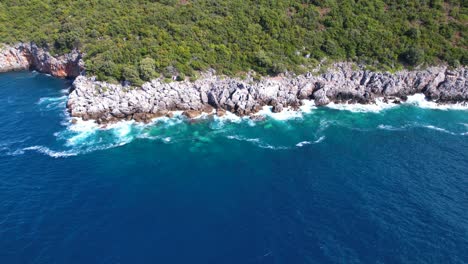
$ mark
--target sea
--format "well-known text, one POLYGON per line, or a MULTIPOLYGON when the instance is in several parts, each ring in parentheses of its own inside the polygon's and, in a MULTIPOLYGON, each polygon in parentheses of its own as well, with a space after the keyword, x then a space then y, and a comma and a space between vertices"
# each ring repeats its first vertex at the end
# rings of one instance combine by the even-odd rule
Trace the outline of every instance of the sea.
POLYGON ((176 114, 175 118, 160 118, 149 124, 139 124, 129 121, 101 127, 90 121, 71 122, 66 105, 71 82, 35 72, 0 73, 0 263, 183 263, 218 264, 271 263, 280 264, 329 263, 468 263, 468 108, 461 105, 441 106, 425 101, 423 95, 414 95, 404 104, 392 105, 381 102, 368 106, 331 104, 327 107, 316 107, 307 101, 300 111, 285 111, 274 115, 267 107, 262 112, 267 118, 261 122, 229 115, 220 118, 207 115, 192 121, 176 114))

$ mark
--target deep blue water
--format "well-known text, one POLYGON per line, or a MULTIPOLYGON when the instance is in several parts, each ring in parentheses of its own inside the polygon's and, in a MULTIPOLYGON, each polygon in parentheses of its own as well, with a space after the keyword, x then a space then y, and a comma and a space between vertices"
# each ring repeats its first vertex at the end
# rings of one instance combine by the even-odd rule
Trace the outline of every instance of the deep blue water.
POLYGON ((0 263, 318 263, 468 263, 468 111, 430 109, 404 105, 375 112, 355 112, 325 108, 313 109, 299 117, 283 121, 272 118, 259 122, 202 119, 196 122, 188 122, 181 119, 161 120, 148 126, 125 123, 98 130, 89 124, 70 125, 65 109, 68 82, 36 73, 20 72, 0 75, 0 263))

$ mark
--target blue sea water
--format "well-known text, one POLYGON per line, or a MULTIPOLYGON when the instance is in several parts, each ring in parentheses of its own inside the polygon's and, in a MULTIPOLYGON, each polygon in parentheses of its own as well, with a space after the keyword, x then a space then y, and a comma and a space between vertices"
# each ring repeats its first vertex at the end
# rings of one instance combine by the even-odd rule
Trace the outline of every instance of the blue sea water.
POLYGON ((311 109, 285 121, 275 115, 259 123, 246 120, 203 118, 192 123, 182 118, 161 119, 150 125, 123 123, 100 129, 85 121, 72 126, 65 109, 70 82, 31 72, 0 74, 0 263, 319 263, 468 263, 468 111, 423 108, 407 104, 377 111, 353 111, 324 108, 311 109))

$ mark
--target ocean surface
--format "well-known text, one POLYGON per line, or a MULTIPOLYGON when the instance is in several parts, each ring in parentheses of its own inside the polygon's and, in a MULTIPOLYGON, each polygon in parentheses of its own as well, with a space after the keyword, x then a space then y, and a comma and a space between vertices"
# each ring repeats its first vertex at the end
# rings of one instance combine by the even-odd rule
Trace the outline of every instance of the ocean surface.
POLYGON ((65 109, 70 82, 31 72, 0 74, 0 263, 279 263, 468 263, 468 111, 460 107, 449 109, 426 102, 418 94, 402 105, 350 106, 334 105, 320 109, 308 104, 299 112, 269 113, 265 121, 255 122, 230 116, 221 119, 206 117, 191 121, 178 117, 171 119, 160 118, 148 126, 125 122, 100 128, 88 121, 72 125, 65 109))

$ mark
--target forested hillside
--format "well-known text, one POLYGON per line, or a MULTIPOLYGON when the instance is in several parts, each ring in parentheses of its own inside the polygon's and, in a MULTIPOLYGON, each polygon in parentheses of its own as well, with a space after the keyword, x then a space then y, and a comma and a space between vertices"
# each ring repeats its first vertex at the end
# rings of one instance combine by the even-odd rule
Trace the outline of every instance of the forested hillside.
POLYGON ((230 75, 244 72, 252 69, 262 74, 275 74, 286 71, 304 72, 325 57, 330 61, 343 60, 352 60, 382 69, 393 70, 403 67, 446 62, 454 66, 468 64, 468 1, 412 0, 199 0, 1 0, 0 5, 0 43, 15 43, 21 41, 34 41, 40 45, 47 46, 56 54, 66 53, 73 48, 78 48, 85 52, 87 70, 101 79, 111 81, 126 79, 138 84, 161 74, 165 75, 194 76, 197 71, 212 67, 222 73, 230 75))

